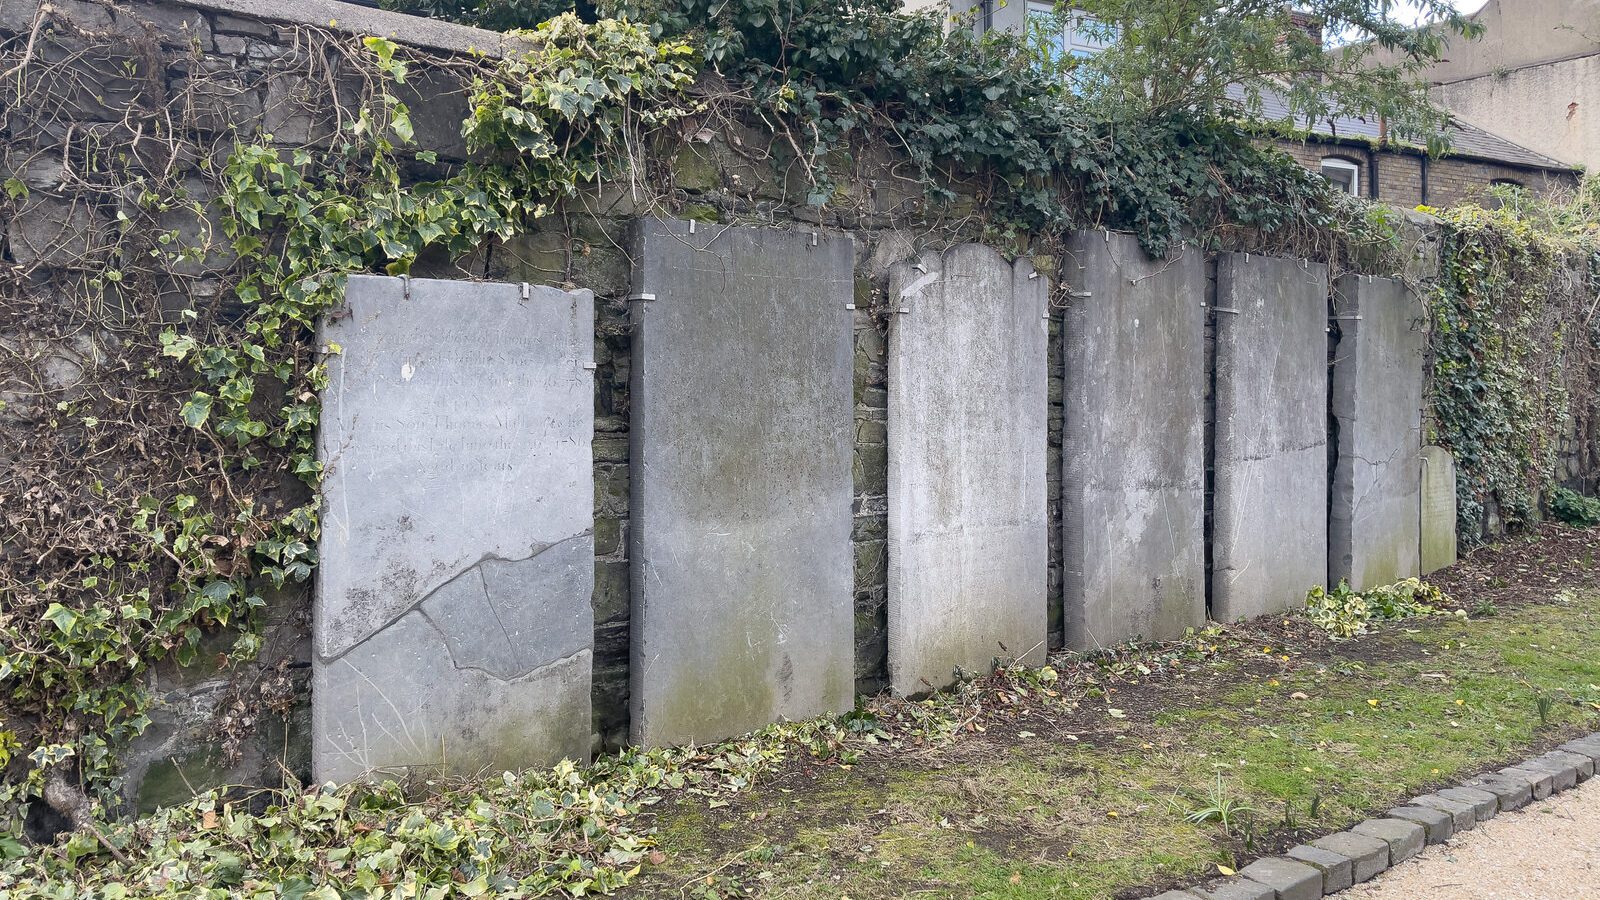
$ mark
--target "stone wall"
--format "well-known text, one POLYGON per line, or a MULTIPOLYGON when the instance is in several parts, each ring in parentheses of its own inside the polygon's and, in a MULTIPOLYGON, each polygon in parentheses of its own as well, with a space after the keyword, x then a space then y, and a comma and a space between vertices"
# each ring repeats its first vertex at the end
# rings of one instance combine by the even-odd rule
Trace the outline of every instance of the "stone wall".
MULTIPOLYGON (((927 206, 922 184, 905 181, 887 156, 863 151, 835 174, 842 186, 826 211, 804 205, 810 186, 784 144, 753 128, 709 118, 681 128, 691 139, 666 151, 645 185, 612 185, 590 191, 513 240, 493 244, 460 260, 424 258, 411 273, 415 276, 525 282, 594 292, 594 434, 593 747, 610 750, 628 742, 633 605, 629 569, 634 343, 628 299, 632 283, 631 231, 643 213, 665 213, 697 222, 802 227, 848 236, 853 244, 853 417, 851 533, 855 691, 871 694, 888 686, 888 329, 896 308, 887 293, 891 265, 981 238, 972 231, 976 188, 953 183, 956 199, 946 206, 927 206)), ((102 85, 101 91, 77 93, 57 121, 42 127, 11 112, 4 121, 5 173, 28 184, 31 197, 1 224, 9 264, 33 267, 26 289, 45 293, 53 279, 81 277, 56 265, 95 243, 116 218, 116 199, 87 193, 70 165, 85 154, 85 141, 130 151, 132 167, 197 172, 204 154, 159 153, 138 132, 139 118, 160 112, 211 155, 225 152, 234 138, 270 133, 291 146, 326 137, 339 109, 329 98, 359 98, 363 87, 321 40, 351 33, 397 35, 412 45, 470 60, 469 50, 499 53, 502 36, 324 0, 272 6, 252 0, 208 0, 115 6, 80 0, 42 6, 32 0, 0 0, 0 38, 21 43, 33 35, 42 54, 60 53, 68 72, 102 85), (139 53, 106 56, 79 32, 126 33, 139 53)), ((142 807, 176 801, 202 785, 275 781, 281 768, 301 778, 309 777, 309 592, 268 592, 266 642, 256 666, 234 669, 157 667, 151 683, 158 700, 151 727, 128 756, 128 797, 142 807), (286 714, 261 714, 240 701, 239 684, 281 683, 297 699, 286 714), (213 726, 218 717, 260 717, 246 746, 224 747, 213 726)), ((1053 286, 1048 315, 1047 444, 1043 461, 1048 521, 1047 609, 1051 648, 1067 640, 1063 617, 1062 470, 1067 366, 1062 314, 1078 284, 1061 282, 1056 248, 1013 246, 1003 250, 1026 254, 1053 286)), ((421 143, 438 151, 442 166, 465 158, 458 125, 466 110, 460 70, 417 67, 406 95, 421 143)), ((174 268, 158 287, 164 315, 217 293, 227 254, 214 246, 201 262, 174 268)), ((196 214, 157 223, 193 236, 207 224, 196 214)), ((1214 264, 1190 257, 1191 275, 1214 278, 1214 264)), ((0 338, 26 330, 0 310, 0 338)), ((1420 225, 1420 259, 1436 243, 1420 225)))

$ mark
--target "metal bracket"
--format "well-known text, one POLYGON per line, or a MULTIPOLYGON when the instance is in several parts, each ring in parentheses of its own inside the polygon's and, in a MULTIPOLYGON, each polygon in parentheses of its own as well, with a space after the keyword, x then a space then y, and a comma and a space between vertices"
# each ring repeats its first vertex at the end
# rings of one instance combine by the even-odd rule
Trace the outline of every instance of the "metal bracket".
POLYGON ((531 285, 527 282, 521 282, 521 298, 525 303, 531 299, 531 285))
POLYGON ((1331 316, 1329 321, 1359 321, 1363 320, 1363 317, 1359 315, 1352 315, 1350 316, 1331 316))
POLYGON ((897 311, 900 314, 909 314, 911 310, 907 307, 899 307, 897 311))
POLYGON ((922 274, 927 274, 928 270, 924 264, 917 262, 912 267, 914 270, 922 274))
POLYGON ((1039 273, 1036 271, 1031 271, 1027 277, 1029 281, 1034 280, 1039 277, 1039 273))
POLYGON ((688 230, 691 235, 697 233, 697 221, 691 218, 688 223, 688 230))
POLYGON ((397 277, 402 281, 403 299, 409 300, 411 295, 411 277, 407 274, 402 274, 397 277))
POLYGON ((819 232, 810 232, 810 246, 815 247, 819 246, 819 232))
POLYGON ((845 304, 845 309, 853 311, 857 309, 857 305, 853 303, 845 304))
POLYGON ((593 371, 597 369, 597 363, 593 362, 585 362, 583 365, 584 370, 593 371))
POLYGON ((1232 314, 1236 315, 1240 314, 1240 310, 1235 308, 1226 308, 1218 306, 1210 307, 1214 312, 1232 314))
POLYGON ((1086 291, 1068 291, 1068 297, 1075 299, 1088 299, 1093 297, 1092 292, 1086 291))
POLYGON ((640 292, 629 295, 626 299, 630 302, 641 301, 654 301, 658 298, 654 293, 644 292, 640 292))

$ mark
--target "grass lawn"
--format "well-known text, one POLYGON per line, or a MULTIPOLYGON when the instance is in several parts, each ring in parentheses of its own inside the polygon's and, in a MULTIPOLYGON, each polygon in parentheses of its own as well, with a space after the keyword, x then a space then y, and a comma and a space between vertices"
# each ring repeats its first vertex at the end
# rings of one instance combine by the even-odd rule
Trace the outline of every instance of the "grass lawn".
POLYGON ((657 851, 628 896, 927 897, 1105 898, 1143 896, 1344 827, 1420 792, 1512 760, 1600 724, 1600 596, 1593 575, 1593 533, 1564 532, 1559 539, 1489 551, 1439 579, 1476 616, 1409 620, 1350 641, 1332 642, 1297 618, 1235 626, 1151 653, 1117 655, 1102 662, 1055 661, 1061 678, 1044 684, 996 678, 968 687, 971 715, 954 740, 868 752, 849 766, 795 760, 751 790, 709 803, 698 797, 660 805, 646 817, 656 829, 657 851), (1191 812, 1217 809, 1205 823, 1190 821, 1191 812), (1216 819, 1231 804, 1226 827, 1216 819))

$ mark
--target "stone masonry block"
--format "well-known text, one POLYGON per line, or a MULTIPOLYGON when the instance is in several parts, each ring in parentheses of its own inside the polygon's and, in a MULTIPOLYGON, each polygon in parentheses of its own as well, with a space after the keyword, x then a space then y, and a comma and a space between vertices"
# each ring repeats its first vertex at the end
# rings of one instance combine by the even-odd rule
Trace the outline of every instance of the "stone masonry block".
POLYGON ((1353 863, 1353 879, 1357 883, 1366 881, 1387 869, 1390 864, 1390 849, 1387 841, 1371 835, 1349 832, 1341 832, 1312 840, 1309 845, 1350 859, 1353 863))
POLYGON ((1593 758, 1585 754, 1579 754, 1561 750, 1556 750, 1545 754, 1534 761, 1546 761, 1553 766, 1570 767, 1575 771, 1577 783, 1583 783, 1595 775, 1595 763, 1593 758))
POLYGON ((1579 739, 1562 745, 1560 749, 1572 753, 1588 756, 1592 762, 1600 763, 1600 740, 1590 739, 1579 739))
POLYGON ((1355 862, 1350 857, 1323 848, 1310 845, 1302 845, 1290 849, 1286 855, 1291 859, 1314 868, 1322 873, 1322 894, 1331 894, 1345 889, 1353 885, 1355 862))
POLYGON ((1532 801, 1532 783, 1526 779, 1520 778, 1515 779, 1490 773, 1467 782, 1464 787, 1479 789, 1493 794, 1497 797, 1498 811, 1514 811, 1523 807, 1532 801))
POLYGON ((1212 881, 1202 887, 1190 888, 1189 892, 1201 900, 1276 900, 1276 892, 1269 886, 1244 878, 1230 878, 1212 881))
POLYGON ((1323 873, 1319 869, 1301 862, 1283 858, 1271 857, 1258 860, 1240 869, 1240 876, 1271 887, 1275 892, 1275 900, 1319 900, 1323 893, 1323 873))
POLYGON ((1530 786, 1534 800, 1541 800, 1545 799, 1558 791, 1556 773, 1546 770, 1529 768, 1525 766, 1513 766, 1500 770, 1498 774, 1507 778, 1524 781, 1530 786))
POLYGON ((1452 833, 1458 833, 1473 829, 1477 822, 1477 813, 1474 804, 1452 800, 1433 793, 1412 799, 1407 805, 1438 810, 1450 816, 1452 820, 1452 833))
POLYGON ((1499 809, 1499 799, 1494 793, 1480 788, 1457 787, 1443 789, 1437 792, 1436 796, 1446 799, 1471 805, 1474 809, 1476 822, 1482 823, 1494 817, 1499 809))
POLYGON ((1432 808, 1420 806, 1401 806, 1389 810, 1388 815, 1392 818, 1416 823, 1424 827, 1428 845, 1442 843, 1453 835, 1453 814, 1432 808))
POLYGON ((1391 867, 1420 853, 1426 843, 1426 833, 1423 826, 1413 822, 1389 818, 1368 819, 1354 826, 1350 831, 1385 841, 1389 845, 1391 867))

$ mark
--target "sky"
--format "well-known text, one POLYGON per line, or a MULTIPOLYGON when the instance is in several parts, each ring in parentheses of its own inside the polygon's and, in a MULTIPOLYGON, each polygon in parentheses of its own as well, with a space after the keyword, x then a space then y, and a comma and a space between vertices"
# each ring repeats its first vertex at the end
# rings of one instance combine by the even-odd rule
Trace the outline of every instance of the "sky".
MULTIPOLYGON (((1451 6, 1464 13, 1472 13, 1482 8, 1488 0, 1452 0, 1451 6)), ((1420 14, 1414 9, 1400 10, 1399 17, 1413 23, 1417 22, 1420 18, 1420 14)))

